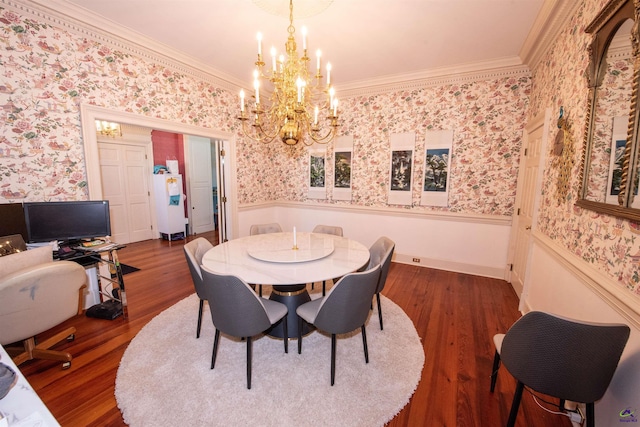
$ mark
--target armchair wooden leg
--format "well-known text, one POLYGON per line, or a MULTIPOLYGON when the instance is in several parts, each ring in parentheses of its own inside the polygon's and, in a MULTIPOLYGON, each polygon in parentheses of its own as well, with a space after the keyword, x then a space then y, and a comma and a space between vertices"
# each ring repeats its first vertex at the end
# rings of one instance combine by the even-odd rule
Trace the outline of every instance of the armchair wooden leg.
POLYGON ((383 322, 381 306, 381 302, 380 293, 376 293, 378 310, 378 314, 380 326, 380 329, 383 330, 383 322))
POLYGON ((497 378, 498 371, 500 366, 501 359, 500 358, 500 354, 496 350, 494 357, 493 365, 492 367, 491 380, 490 391, 492 392, 494 391, 497 378))
POLYGON ((202 299, 200 299, 199 304, 199 311, 198 316, 197 331, 196 338, 199 338, 201 330, 202 316, 203 312, 204 300, 202 299))
POLYGON ((282 320, 283 321, 283 325, 284 343, 285 353, 289 354, 288 353, 288 323, 287 316, 285 315, 282 320))
POLYGON ((365 325, 363 324, 361 327, 361 331, 363 342, 364 352, 365 358, 365 362, 369 364, 368 350, 365 325))
POLYGON ((211 368, 209 369, 214 369, 215 365, 216 358, 220 333, 221 332, 217 329, 216 328, 215 334, 213 348, 212 355, 211 368))
POLYGON ((251 337, 247 337, 247 388, 251 390, 251 376, 252 356, 252 339, 251 337))
POLYGON ((301 354, 302 344, 302 339, 303 319, 300 317, 298 317, 298 354, 301 354))
POLYGON ((509 418, 507 423, 507 427, 514 427, 517 416, 522 395, 524 387, 524 384, 518 380, 510 412, 509 418))
POLYGON ((586 426, 589 427, 595 427, 595 418, 594 403, 592 402, 586 404, 586 426))
POLYGON ((333 386, 335 381, 335 369, 336 347, 336 334, 332 334, 331 339, 331 386, 333 386))

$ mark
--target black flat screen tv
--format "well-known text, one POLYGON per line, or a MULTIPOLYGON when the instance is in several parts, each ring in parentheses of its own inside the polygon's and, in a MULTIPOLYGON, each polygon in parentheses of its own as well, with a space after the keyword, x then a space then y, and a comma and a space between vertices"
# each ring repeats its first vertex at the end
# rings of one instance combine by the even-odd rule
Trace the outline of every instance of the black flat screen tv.
POLYGON ((111 232, 109 209, 109 204, 107 200, 93 201, 42 202, 28 202, 23 205, 27 230, 28 241, 32 243, 56 241, 70 242, 79 240, 110 236, 111 232))

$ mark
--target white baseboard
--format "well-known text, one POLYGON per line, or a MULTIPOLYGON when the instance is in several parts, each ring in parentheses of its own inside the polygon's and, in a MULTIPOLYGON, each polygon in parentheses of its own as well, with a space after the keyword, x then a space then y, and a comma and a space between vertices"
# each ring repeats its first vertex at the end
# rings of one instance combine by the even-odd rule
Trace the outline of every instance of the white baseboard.
POLYGON ((474 275, 499 279, 504 280, 504 268, 496 268, 485 266, 468 264, 436 259, 427 258, 423 257, 404 254, 394 253, 393 260, 394 262, 449 271, 474 275), (419 262, 413 260, 418 258, 419 262))

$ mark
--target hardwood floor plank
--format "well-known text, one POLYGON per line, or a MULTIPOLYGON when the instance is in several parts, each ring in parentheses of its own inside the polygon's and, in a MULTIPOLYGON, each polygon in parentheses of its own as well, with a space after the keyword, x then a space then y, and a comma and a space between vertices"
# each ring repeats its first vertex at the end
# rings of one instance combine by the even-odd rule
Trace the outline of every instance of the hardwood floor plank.
MULTIPOLYGON (((505 331, 519 317, 517 296, 509 284, 499 280, 402 264, 392 263, 384 294, 402 308, 411 319, 423 343, 425 362, 421 380, 410 402, 387 426, 393 427, 410 426, 498 426, 506 424, 516 382, 504 368, 500 369, 495 392, 489 393, 490 379, 494 350, 491 336, 505 331)), ((161 312, 194 292, 193 286, 183 252, 184 241, 169 242, 154 240, 131 244, 119 252, 120 261, 141 270, 124 276, 129 304, 129 319, 102 320, 78 316, 53 329, 60 330, 70 325, 77 327, 75 341, 60 344, 56 347, 68 349, 74 356, 71 369, 62 371, 56 361, 29 361, 19 367, 62 426, 125 426, 114 396, 115 380, 120 360, 128 344, 144 325, 161 312)), ((529 394, 525 392, 516 426, 541 427, 571 426, 567 418, 548 414, 537 406, 529 394)), ((200 236, 216 241, 216 233, 207 233, 200 236)), ((197 314, 193 312, 194 335, 197 314)))

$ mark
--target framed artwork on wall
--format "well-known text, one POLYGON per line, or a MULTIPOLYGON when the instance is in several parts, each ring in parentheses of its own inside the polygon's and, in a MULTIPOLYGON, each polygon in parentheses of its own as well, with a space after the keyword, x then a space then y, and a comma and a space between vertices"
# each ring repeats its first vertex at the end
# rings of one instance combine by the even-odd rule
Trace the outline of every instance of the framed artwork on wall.
POLYGON ((309 173, 308 184, 309 182, 308 198, 313 199, 326 199, 326 150, 315 149, 317 150, 309 150, 309 173))
POLYGON ((334 174, 333 197, 334 200, 351 200, 352 194, 351 192, 352 188, 351 184, 352 174, 351 172, 353 152, 353 138, 350 136, 345 136, 336 139, 334 157, 334 174))
POLYGON ((415 133, 413 132, 398 134, 391 134, 390 139, 391 153, 389 191, 388 200, 388 204, 407 205, 412 205, 412 181, 413 161, 415 145, 415 133))
POLYGON ((453 130, 441 130, 437 131, 427 131, 425 137, 424 171, 422 183, 421 205, 426 206, 448 206, 448 200, 450 177, 449 173, 450 169, 453 134, 453 130))

